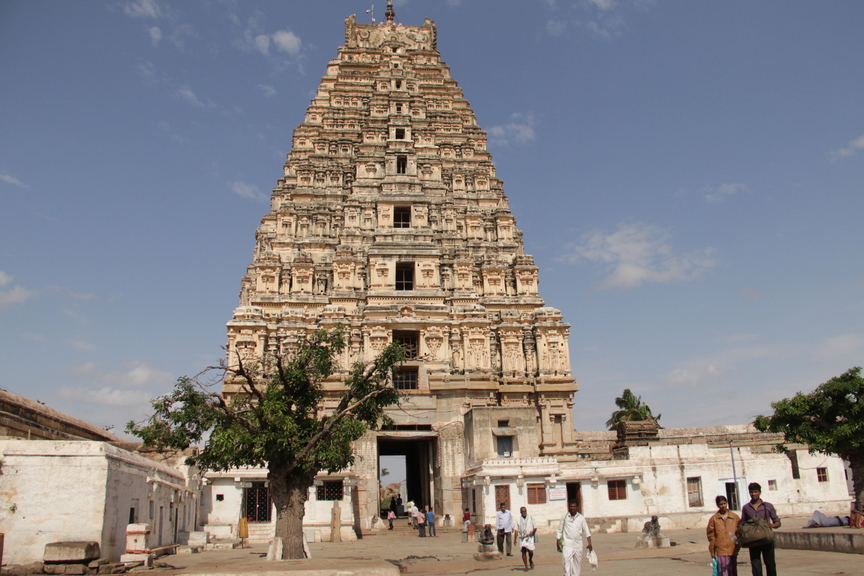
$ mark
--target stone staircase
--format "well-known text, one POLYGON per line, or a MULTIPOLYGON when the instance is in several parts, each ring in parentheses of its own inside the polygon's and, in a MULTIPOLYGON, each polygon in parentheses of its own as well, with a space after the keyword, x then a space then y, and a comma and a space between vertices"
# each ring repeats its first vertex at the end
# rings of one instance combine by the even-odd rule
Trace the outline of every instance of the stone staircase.
POLYGON ((275 531, 275 522, 263 523, 254 522, 248 524, 249 535, 248 542, 251 543, 267 543, 274 537, 275 531))

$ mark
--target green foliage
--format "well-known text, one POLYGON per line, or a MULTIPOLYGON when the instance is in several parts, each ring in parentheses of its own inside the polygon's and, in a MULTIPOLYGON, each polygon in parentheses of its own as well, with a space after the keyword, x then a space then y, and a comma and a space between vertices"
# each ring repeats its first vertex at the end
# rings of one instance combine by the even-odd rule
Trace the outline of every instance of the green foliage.
POLYGON ((630 389, 625 389, 621 397, 615 398, 615 404, 619 409, 613 412, 610 418, 605 425, 611 430, 615 429, 620 421, 643 421, 650 420, 659 421, 661 414, 654 416, 649 406, 642 401, 640 396, 634 395, 630 389))
POLYGON ((188 462, 210 470, 225 470, 238 466, 278 467, 286 474, 314 475, 319 469, 334 473, 353 463, 352 443, 363 435, 368 428, 387 424, 384 408, 399 402, 399 392, 389 385, 393 373, 404 359, 404 352, 400 344, 391 344, 370 364, 356 363, 349 373, 337 408, 325 416, 318 411, 325 392, 321 383, 337 369, 336 358, 345 346, 341 329, 330 332, 321 329, 299 343, 291 358, 275 358, 271 376, 266 376, 260 364, 221 365, 220 370, 227 380, 239 384, 241 392, 227 397, 210 389, 222 383, 201 384, 200 377, 178 379, 172 392, 153 401, 154 414, 142 423, 129 422, 126 430, 142 439, 147 446, 181 449, 204 443, 204 447, 188 462))
POLYGON ((861 367, 854 367, 841 375, 830 379, 808 394, 798 393, 793 397, 772 403, 774 414, 768 417, 761 415, 755 419, 754 424, 758 430, 785 434, 786 441, 807 444, 811 451, 819 451, 837 455, 848 459, 850 455, 864 450, 864 380, 861 376, 861 367))
POLYGON ((861 375, 861 367, 854 367, 841 375, 830 379, 808 394, 798 393, 793 397, 771 403, 774 413, 770 416, 758 415, 753 423, 756 428, 764 432, 782 433, 787 442, 806 444, 811 452, 822 452, 840 456, 849 462, 852 469, 857 510, 864 509, 864 403, 864 379, 861 375))

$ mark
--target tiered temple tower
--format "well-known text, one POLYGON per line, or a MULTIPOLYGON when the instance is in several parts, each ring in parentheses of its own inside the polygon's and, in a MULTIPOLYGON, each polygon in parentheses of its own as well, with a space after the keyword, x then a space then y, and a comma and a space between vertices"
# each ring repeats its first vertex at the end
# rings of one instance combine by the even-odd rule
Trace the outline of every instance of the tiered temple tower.
MULTIPOLYGON (((544 465, 537 472, 542 481, 556 461, 576 458, 571 409, 576 384, 569 367, 568 328, 557 309, 545 306, 538 292, 538 268, 524 252, 522 238, 486 147, 487 137, 437 49, 435 24, 427 18, 421 27, 397 24, 390 5, 384 23, 358 24, 354 15, 346 19, 345 44, 330 63, 302 123, 294 130, 292 147, 257 234, 254 258, 242 280, 240 303, 228 325, 228 360, 289 352, 297 340, 319 328, 344 327, 347 343, 341 371, 325 384, 331 395, 324 407, 335 405, 348 366, 356 360, 370 360, 388 343, 398 339, 410 353, 394 384, 405 392, 403 405, 390 411, 397 430, 369 433, 357 446, 359 461, 344 478, 355 491, 361 512, 377 510, 377 455, 405 454, 408 468, 408 497, 455 515, 477 498, 473 487, 489 483, 495 459, 531 459, 544 465)), ((226 381, 225 393, 237 390, 226 381)))

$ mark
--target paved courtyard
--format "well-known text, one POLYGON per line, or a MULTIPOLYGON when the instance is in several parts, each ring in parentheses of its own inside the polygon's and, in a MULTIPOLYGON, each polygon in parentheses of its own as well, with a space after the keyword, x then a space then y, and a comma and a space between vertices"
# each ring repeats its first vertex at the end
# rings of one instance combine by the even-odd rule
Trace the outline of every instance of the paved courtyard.
MULTIPOLYGON (((309 576, 348 576, 352 573, 368 576, 395 576, 395 566, 404 574, 421 576, 475 574, 486 576, 513 576, 522 571, 522 561, 516 549, 511 557, 489 562, 480 562, 472 559, 478 544, 461 542, 461 532, 455 530, 440 530, 437 538, 419 538, 406 526, 399 526, 395 532, 373 532, 354 542, 310 544, 312 559, 268 562, 262 558, 266 553, 266 546, 257 545, 251 548, 208 552, 194 555, 167 556, 159 559, 177 568, 157 570, 166 574, 184 573, 207 574, 260 574, 290 571, 309 576)), ((676 545, 666 549, 635 549, 636 534, 597 534, 592 540, 600 562, 597 573, 648 576, 658 576, 711 574, 704 530, 683 530, 666 533, 676 545)), ((778 573, 784 576, 864 575, 864 555, 828 552, 795 550, 777 550, 778 573)), ((541 535, 531 576, 560 576, 563 572, 553 535, 541 535)), ((739 575, 750 575, 749 557, 745 550, 739 557, 739 575)), ((784 519, 784 530, 799 529, 807 519, 784 519)), ((584 561, 582 574, 591 574, 590 566, 584 561)))

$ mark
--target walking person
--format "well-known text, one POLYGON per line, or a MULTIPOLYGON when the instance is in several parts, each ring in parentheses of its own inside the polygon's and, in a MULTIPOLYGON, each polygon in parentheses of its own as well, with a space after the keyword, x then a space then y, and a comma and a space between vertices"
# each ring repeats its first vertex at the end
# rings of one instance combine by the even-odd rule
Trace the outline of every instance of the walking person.
POLYGON ((418 509, 414 517, 416 522, 419 533, 419 537, 426 537, 425 524, 425 509, 420 508, 422 509, 418 509))
POLYGON ((714 498, 719 510, 709 520, 707 527, 708 548, 712 558, 718 562, 718 576, 737 576, 737 556, 740 548, 736 536, 740 519, 734 512, 729 511, 727 497, 720 495, 714 498))
POLYGON ((564 576, 581 576, 581 564, 583 553, 583 542, 587 543, 587 550, 593 551, 590 531, 586 520, 578 511, 578 500, 569 500, 568 507, 568 512, 561 518, 557 532, 557 538, 556 542, 558 550, 563 553, 564 576))
POLYGON ((389 528, 388 528, 391 532, 394 528, 393 523, 396 518, 395 512, 392 508, 388 511, 387 520, 388 518, 389 528))
POLYGON ((431 538, 437 536, 436 528, 435 523, 435 515, 432 507, 430 506, 428 511, 426 514, 426 519, 428 534, 431 538))
POLYGON ((504 553, 504 544, 506 541, 506 556, 512 556, 512 544, 511 539, 513 527, 513 520, 512 515, 506 506, 506 503, 502 501, 496 516, 497 546, 499 553, 504 553))
POLYGON ((536 526, 532 516, 527 515, 527 507, 520 507, 520 515, 516 521, 517 536, 525 569, 527 571, 534 568, 534 564, 533 559, 535 547, 535 542, 536 526))
POLYGON ((411 523, 412 527, 416 530, 418 528, 416 518, 417 520, 417 515, 418 509, 413 501, 408 501, 408 513, 411 523))
MULTIPOLYGON (((754 482, 748 485, 751 500, 742 509, 742 523, 752 518, 762 518, 772 530, 778 528, 782 525, 773 505, 761 499, 761 485, 754 482)), ((776 576, 775 549, 773 542, 760 546, 754 546, 749 548, 752 576, 763 576, 762 564, 764 560, 767 576, 776 576)))

